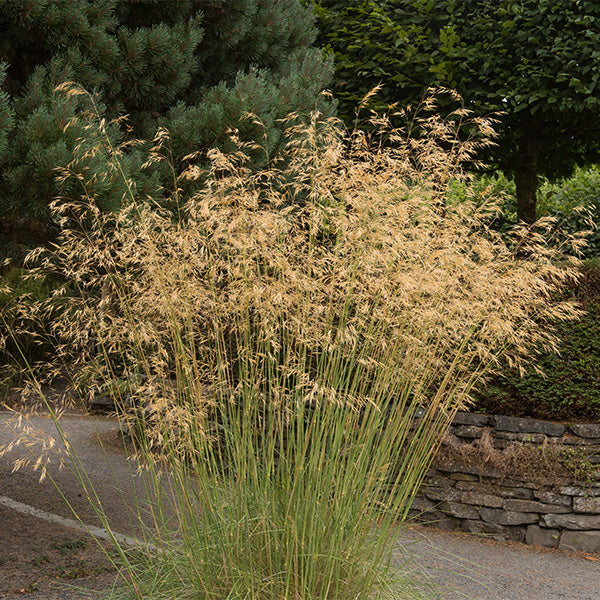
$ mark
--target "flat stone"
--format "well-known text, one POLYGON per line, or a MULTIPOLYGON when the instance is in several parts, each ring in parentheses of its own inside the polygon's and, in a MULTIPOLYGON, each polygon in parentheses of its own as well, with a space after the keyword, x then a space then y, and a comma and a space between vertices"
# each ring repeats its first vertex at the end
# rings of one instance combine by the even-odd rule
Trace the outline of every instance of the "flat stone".
POLYGON ((526 527, 522 526, 509 526, 505 528, 505 535, 506 539, 523 543, 525 542, 526 532, 526 527))
POLYGON ((452 488, 438 487, 428 487, 423 490, 423 493, 428 499, 436 501, 460 501, 461 497, 461 492, 452 488))
POLYGON ((567 513, 571 512, 571 507, 552 504, 547 504, 540 502, 531 500, 511 499, 505 499, 502 507, 507 510, 519 512, 555 513, 567 513))
POLYGON ((483 429, 480 427, 473 425, 464 425, 454 428, 453 432, 455 436, 463 438, 474 439, 481 438, 483 429))
POLYGON ((443 474, 439 471, 438 470, 433 468, 429 468, 426 473, 425 476, 427 478, 441 476, 443 476, 443 474))
POLYGON ((507 442, 516 442, 536 444, 545 444, 550 438, 546 434, 538 433, 519 433, 513 432, 495 431, 493 436, 494 440, 494 445, 499 447, 500 445, 507 446, 507 442))
POLYGON ((538 444, 543 444, 547 442, 548 438, 547 434, 539 433, 519 433, 515 435, 517 436, 517 440, 523 443, 538 444))
POLYGON ((533 499, 534 495, 533 490, 523 487, 499 487, 499 492, 503 497, 508 498, 516 498, 520 499, 529 500, 533 499))
POLYGON ((571 506, 572 498, 573 497, 547 491, 537 491, 537 490, 533 492, 534 497, 541 502, 548 504, 558 505, 565 506, 571 506))
POLYGON ((427 486, 436 487, 453 487, 456 482, 448 478, 444 477, 440 475, 433 475, 431 476, 426 476, 425 480, 423 485, 427 486))
POLYGON ((420 497, 416 497, 413 501, 411 505, 411 510, 412 510, 418 513, 425 513, 430 511, 434 509, 438 504, 426 498, 420 497))
POLYGON ((584 487, 567 486, 559 488, 559 493, 568 496, 600 496, 600 489, 596 484, 592 484, 592 485, 584 487))
POLYGON ((503 525, 520 525, 538 523, 539 519, 539 515, 535 513, 526 513, 509 511, 492 508, 480 508, 479 510, 480 518, 487 522, 503 525))
POLYGON ((546 421, 536 419, 513 417, 498 415, 494 415, 491 420, 493 426, 499 431, 505 431, 519 433, 539 433, 551 436, 559 437, 563 435, 566 428, 562 425, 546 421))
POLYGON ((548 438, 549 443, 564 446, 564 445, 571 446, 596 446, 600 445, 600 438, 586 438, 575 436, 565 436, 561 438, 548 438))
POLYGON ((574 424, 569 426, 569 428, 572 433, 580 437, 587 438, 600 438, 600 424, 574 424))
POLYGON ((504 502, 503 498, 493 495, 468 491, 463 491, 460 497, 461 502, 467 504, 487 507, 496 508, 502 507, 504 502))
POLYGON ((573 511, 579 513, 593 513, 600 514, 600 497, 573 497, 573 511))
POLYGON ((487 536, 494 540, 498 541, 511 540, 521 542, 525 542, 526 528, 518 526, 504 526, 492 523, 488 523, 481 521, 463 521, 461 528, 463 532, 474 534, 487 536))
POLYGON ((479 519, 479 514, 475 507, 455 502, 442 502, 439 507, 439 510, 453 517, 461 519, 479 519))
POLYGON ((500 478, 503 474, 499 469, 495 469, 486 464, 473 464, 469 465, 463 465, 457 466, 455 472, 449 477, 463 480, 480 481, 482 477, 491 478, 500 478), (469 479, 466 479, 468 475, 473 476, 469 479), (459 477, 454 477, 453 475, 457 475, 459 477))
POLYGON ((464 520, 461 526, 461 530, 467 533, 478 534, 490 534, 499 535, 506 539, 505 528, 499 524, 486 522, 479 520, 464 520))
POLYGON ((479 427, 483 427, 489 425, 491 419, 490 415, 473 413, 463 412, 458 412, 455 416, 452 423, 454 425, 474 425, 479 427))
POLYGON ((455 485, 457 489, 473 491, 482 491, 482 484, 478 482, 470 481, 457 481, 455 485))
POLYGON ((470 473, 466 473, 454 472, 449 475, 449 478, 456 481, 479 481, 479 477, 477 475, 470 473))
POLYGON ((560 537, 560 530, 554 529, 543 528, 536 524, 532 524, 527 527, 526 538, 525 540, 527 544, 532 545, 548 547, 552 548, 558 546, 560 537))
POLYGON ((450 517, 441 512, 434 510, 424 512, 420 512, 411 508, 408 514, 408 518, 422 524, 431 525, 445 529, 450 530, 454 527, 453 522, 454 524, 457 520, 450 517), (447 523, 449 521, 452 523, 447 523))
POLYGON ((458 481, 455 486, 456 489, 460 489, 464 491, 470 491, 487 494, 496 495, 497 486, 489 485, 485 483, 475 482, 466 482, 458 481))
POLYGON ((521 487, 533 490, 542 490, 543 486, 539 483, 529 480, 530 481, 524 480, 507 479, 503 481, 503 485, 509 487, 521 487))
POLYGON ((89 402, 89 410, 94 413, 108 413, 116 411, 115 400, 111 396, 105 395, 99 395, 93 397, 89 402))
POLYGON ((600 553, 600 531, 564 531, 561 536, 558 548, 562 550, 579 551, 595 553, 600 553))
POLYGON ((433 512, 423 515, 428 518, 423 522, 425 523, 447 531, 455 531, 460 530, 461 520, 455 518, 438 511, 433 512))
POLYGON ((563 529, 578 530, 600 530, 600 515, 590 515, 572 514, 548 514, 542 516, 542 523, 548 527, 555 527, 563 529))
POLYGON ((500 440, 513 441, 513 442, 518 440, 518 433, 512 432, 498 431, 494 430, 492 433, 493 440, 495 444, 498 444, 500 440))

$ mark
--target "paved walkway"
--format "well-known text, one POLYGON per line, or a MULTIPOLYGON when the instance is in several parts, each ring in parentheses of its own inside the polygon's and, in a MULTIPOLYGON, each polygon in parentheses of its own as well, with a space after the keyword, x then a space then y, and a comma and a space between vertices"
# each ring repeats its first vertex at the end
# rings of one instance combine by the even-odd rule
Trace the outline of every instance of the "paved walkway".
MULTIPOLYGON (((48 479, 40 483, 38 474, 27 468, 12 473, 13 461, 30 457, 29 449, 36 454, 42 449, 41 437, 28 449, 18 445, 0 459, 0 598, 8 600, 79 600, 94 597, 91 593, 65 586, 91 587, 109 589, 115 579, 114 571, 101 549, 74 519, 66 500, 71 504, 85 525, 100 528, 95 532, 102 536, 102 524, 95 514, 86 495, 68 468, 60 469, 56 457, 49 463, 49 473, 62 491, 64 498, 48 479)), ((600 600, 600 557, 537 549, 514 543, 504 543, 417 526, 405 534, 396 556, 397 564, 416 578, 433 584, 430 597, 442 600, 600 600), (411 560, 410 564, 404 564, 404 552, 411 560)), ((136 507, 148 499, 148 511, 152 504, 152 490, 147 490, 135 460, 128 460, 119 439, 116 422, 109 418, 88 418, 74 415, 61 418, 61 425, 79 458, 82 470, 88 474, 114 530, 130 538, 140 539, 143 535, 142 521, 152 522, 147 513, 138 514, 136 507)), ((16 416, 3 412, 0 416, 0 446, 16 440, 16 416)), ((58 449, 63 446, 51 420, 39 415, 30 422, 35 429, 55 439, 58 449)))

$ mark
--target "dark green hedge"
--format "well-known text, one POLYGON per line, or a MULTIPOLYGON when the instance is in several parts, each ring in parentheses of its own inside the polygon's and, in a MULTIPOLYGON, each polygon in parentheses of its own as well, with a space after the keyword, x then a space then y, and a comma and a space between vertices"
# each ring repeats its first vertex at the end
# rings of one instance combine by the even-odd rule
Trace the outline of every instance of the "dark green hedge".
POLYGON ((582 303, 587 313, 578 321, 555 323, 555 329, 561 340, 559 355, 544 353, 535 359, 536 364, 544 371, 546 378, 531 372, 521 378, 516 370, 508 370, 494 378, 477 394, 475 407, 478 411, 557 420, 600 420, 600 260, 586 262, 581 281, 568 292, 582 303))

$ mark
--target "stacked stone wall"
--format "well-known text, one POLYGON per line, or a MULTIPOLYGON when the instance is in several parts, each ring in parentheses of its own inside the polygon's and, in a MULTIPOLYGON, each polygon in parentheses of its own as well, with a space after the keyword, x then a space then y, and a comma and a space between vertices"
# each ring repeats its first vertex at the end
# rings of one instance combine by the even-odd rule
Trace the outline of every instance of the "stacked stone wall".
POLYGON ((421 521, 430 522, 440 527, 476 534, 486 534, 496 539, 521 541, 528 544, 600 554, 600 424, 561 424, 532 419, 465 413, 458 413, 413 504, 412 516, 421 521))

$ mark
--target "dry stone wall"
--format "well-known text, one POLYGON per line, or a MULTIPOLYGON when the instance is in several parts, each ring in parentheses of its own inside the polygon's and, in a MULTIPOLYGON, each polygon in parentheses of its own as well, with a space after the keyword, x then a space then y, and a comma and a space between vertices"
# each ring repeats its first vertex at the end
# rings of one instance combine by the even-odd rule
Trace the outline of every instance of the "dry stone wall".
POLYGON ((440 527, 472 533, 489 535, 496 539, 509 539, 535 545, 600 554, 600 424, 561 424, 532 419, 493 415, 458 413, 440 449, 413 505, 411 516, 421 521, 433 523, 440 527))

